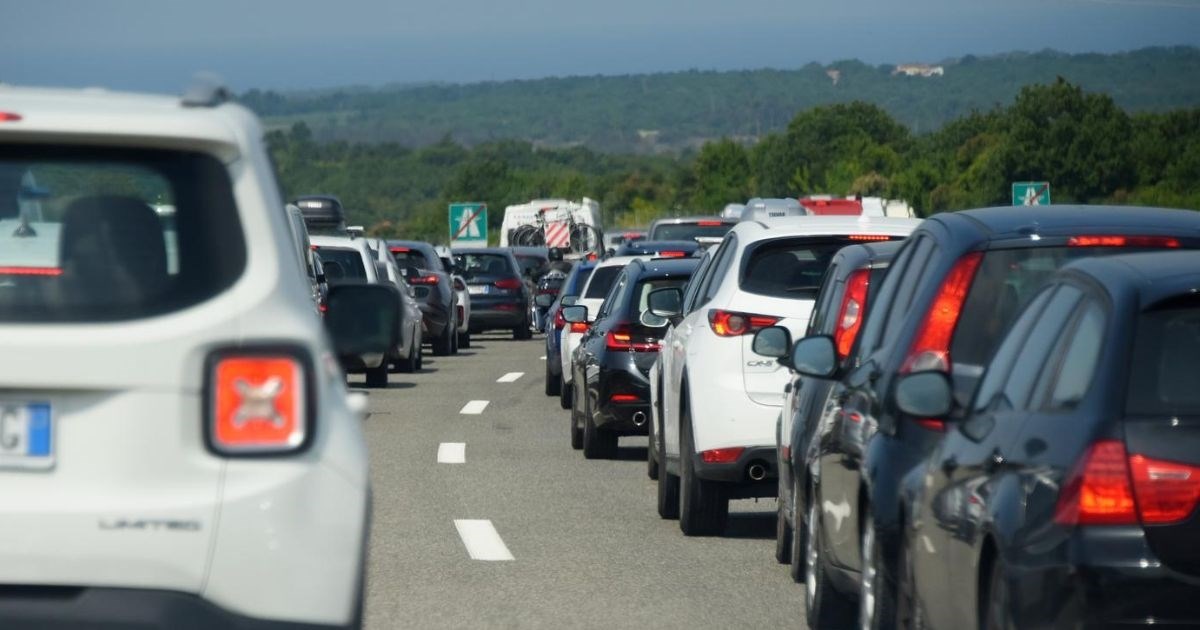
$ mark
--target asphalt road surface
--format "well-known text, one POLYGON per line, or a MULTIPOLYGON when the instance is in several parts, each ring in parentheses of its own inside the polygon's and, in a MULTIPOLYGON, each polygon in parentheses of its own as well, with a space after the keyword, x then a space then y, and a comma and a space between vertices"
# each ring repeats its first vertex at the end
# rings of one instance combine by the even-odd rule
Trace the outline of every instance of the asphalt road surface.
POLYGON ((393 374, 388 390, 362 390, 362 376, 351 377, 351 387, 370 394, 370 415, 366 422, 374 493, 374 517, 369 556, 367 627, 373 629, 419 627, 554 627, 659 628, 803 626, 803 593, 774 559, 774 500, 738 501, 731 504, 731 523, 721 538, 684 538, 676 521, 661 521, 655 510, 656 485, 645 475, 646 438, 623 438, 618 461, 588 461, 569 446, 568 413, 543 393, 544 343, 540 337, 522 342, 500 335, 475 336, 476 346, 452 357, 427 357, 421 374, 393 374))

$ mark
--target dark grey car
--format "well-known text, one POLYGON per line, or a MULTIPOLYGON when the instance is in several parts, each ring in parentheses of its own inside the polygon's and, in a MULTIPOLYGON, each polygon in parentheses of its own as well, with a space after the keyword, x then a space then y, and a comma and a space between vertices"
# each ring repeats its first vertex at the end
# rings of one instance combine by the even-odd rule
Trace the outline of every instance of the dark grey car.
POLYGON ((389 240, 387 245, 397 265, 405 274, 405 279, 413 289, 421 310, 427 337, 430 341, 434 355, 443 356, 456 353, 458 349, 456 295, 453 289, 451 276, 431 244, 419 241, 389 240))

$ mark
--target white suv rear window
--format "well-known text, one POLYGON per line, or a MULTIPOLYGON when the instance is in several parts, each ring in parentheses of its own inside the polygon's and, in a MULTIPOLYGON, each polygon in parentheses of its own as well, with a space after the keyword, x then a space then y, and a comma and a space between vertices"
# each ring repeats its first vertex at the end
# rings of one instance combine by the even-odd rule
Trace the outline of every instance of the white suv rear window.
POLYGON ((246 255, 230 181, 223 165, 217 159, 198 153, 9 145, 0 149, 0 322, 66 322, 126 320, 165 313, 198 304, 230 286, 244 271, 246 255))

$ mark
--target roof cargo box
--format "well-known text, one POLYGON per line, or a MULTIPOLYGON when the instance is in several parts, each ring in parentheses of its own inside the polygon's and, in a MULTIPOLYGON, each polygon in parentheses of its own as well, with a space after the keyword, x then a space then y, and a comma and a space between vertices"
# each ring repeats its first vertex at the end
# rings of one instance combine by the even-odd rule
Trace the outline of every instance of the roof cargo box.
POLYGON ((297 197, 293 203, 300 208, 308 231, 316 233, 334 231, 339 232, 345 230, 345 216, 344 209, 339 199, 332 195, 308 195, 297 197))

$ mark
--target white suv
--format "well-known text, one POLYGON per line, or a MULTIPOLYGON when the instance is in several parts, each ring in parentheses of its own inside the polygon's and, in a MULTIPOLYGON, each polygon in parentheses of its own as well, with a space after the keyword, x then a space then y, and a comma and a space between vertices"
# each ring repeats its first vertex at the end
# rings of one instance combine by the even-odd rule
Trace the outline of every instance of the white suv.
POLYGON ((685 295, 672 288, 650 294, 657 313, 673 317, 676 322, 664 336, 652 401, 660 415, 655 443, 658 472, 660 516, 680 519, 681 529, 688 535, 716 534, 724 528, 729 499, 774 496, 776 484, 775 426, 789 372, 774 360, 753 353, 753 333, 768 326, 784 326, 797 337, 807 326, 815 298, 833 255, 844 245, 904 237, 916 227, 918 220, 853 217, 795 217, 741 222, 728 233, 702 272, 692 277, 685 295))
MULTIPOLYGON (((366 320, 358 336, 339 333, 336 350, 314 307, 255 117, 242 107, 224 102, 224 90, 195 90, 184 99, 103 92, 0 87, 0 419, 0 627, 116 626, 213 627, 357 627, 361 622, 370 494, 361 400, 349 398, 338 359, 347 340, 378 352, 391 338, 366 320)), ((395 320, 377 300, 395 293, 391 288, 358 286, 330 291, 328 316, 345 322, 347 305, 387 325, 395 320)))

